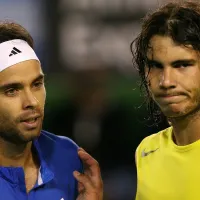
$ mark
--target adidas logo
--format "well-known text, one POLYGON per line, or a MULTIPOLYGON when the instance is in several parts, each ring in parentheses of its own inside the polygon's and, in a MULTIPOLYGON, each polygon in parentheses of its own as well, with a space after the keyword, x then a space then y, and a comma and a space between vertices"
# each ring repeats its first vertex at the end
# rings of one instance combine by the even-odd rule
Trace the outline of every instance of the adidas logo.
POLYGON ((9 57, 15 55, 19 53, 21 53, 21 51, 15 47, 14 46, 11 52, 10 51, 9 57))

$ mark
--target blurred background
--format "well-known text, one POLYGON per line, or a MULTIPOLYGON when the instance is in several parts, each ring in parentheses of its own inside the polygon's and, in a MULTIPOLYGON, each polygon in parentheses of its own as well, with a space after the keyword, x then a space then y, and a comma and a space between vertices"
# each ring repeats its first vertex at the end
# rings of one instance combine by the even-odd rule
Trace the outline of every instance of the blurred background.
POLYGON ((148 116, 145 105, 142 104, 144 100, 139 89, 139 78, 137 73, 132 64, 132 58, 129 47, 132 40, 136 37, 140 30, 141 26, 141 19, 148 12, 155 9, 166 1, 162 0, 16 0, 0 0, 0 20, 12 20, 21 24, 30 32, 35 41, 35 50, 42 63, 46 78, 47 95, 46 112, 44 123, 44 129, 59 135, 63 135, 71 138, 79 145, 89 152, 99 163, 101 167, 104 182, 105 200, 122 200, 134 199, 136 188, 136 174, 134 156, 136 148, 143 138, 165 127, 164 123, 156 127, 152 126, 150 122, 144 121, 148 116))

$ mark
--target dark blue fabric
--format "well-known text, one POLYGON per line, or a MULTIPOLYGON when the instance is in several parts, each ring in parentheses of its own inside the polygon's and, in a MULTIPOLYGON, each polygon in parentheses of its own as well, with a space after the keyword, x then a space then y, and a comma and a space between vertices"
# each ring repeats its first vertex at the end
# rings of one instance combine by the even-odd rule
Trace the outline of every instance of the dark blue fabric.
POLYGON ((0 200, 64 200, 75 200, 77 196, 77 182, 73 176, 73 171, 76 170, 82 172, 83 169, 82 164, 78 156, 77 151, 78 146, 70 139, 66 137, 61 136, 57 136, 46 131, 42 131, 38 139, 34 140, 33 143, 40 161, 40 171, 42 180, 42 184, 38 185, 38 183, 36 183, 33 189, 27 194, 26 191, 24 171, 21 167, 0 167, 0 200))

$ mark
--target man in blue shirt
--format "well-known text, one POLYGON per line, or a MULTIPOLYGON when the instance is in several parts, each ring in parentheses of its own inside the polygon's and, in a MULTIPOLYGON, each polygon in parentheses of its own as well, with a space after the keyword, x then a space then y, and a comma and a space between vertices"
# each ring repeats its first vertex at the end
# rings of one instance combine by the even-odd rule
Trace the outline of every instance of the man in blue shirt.
POLYGON ((7 23, 0 23, 0 119, 0 199, 13 200, 48 200, 102 200, 103 196, 102 183, 100 171, 98 164, 90 155, 76 145, 73 141, 66 137, 58 136, 42 130, 42 126, 46 94, 44 83, 44 76, 40 62, 33 49, 33 40, 29 33, 21 26, 15 23, 7 23), (83 171, 82 161, 84 165, 84 174, 83 171))

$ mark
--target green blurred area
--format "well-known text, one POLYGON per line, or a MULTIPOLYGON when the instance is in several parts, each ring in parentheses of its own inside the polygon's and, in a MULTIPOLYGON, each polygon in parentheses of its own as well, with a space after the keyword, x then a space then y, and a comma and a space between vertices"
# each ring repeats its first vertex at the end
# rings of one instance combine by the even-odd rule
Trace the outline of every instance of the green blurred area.
MULTIPOLYGON (((124 76, 121 74, 112 72, 104 83, 102 83, 106 91, 108 99, 110 103, 121 102, 133 106, 136 104, 141 104, 141 103, 143 99, 139 89, 139 78, 135 76, 131 77, 124 76)), ((46 86, 48 102, 52 106, 56 106, 60 100, 61 101, 66 100, 72 97, 75 93, 74 89, 72 85, 72 79, 74 79, 73 82, 77 81, 74 73, 66 74, 68 73, 64 74, 48 74, 46 77, 46 86)), ((96 87, 95 84, 94 87, 96 87)))
POLYGON ((103 168, 111 168, 115 166, 126 165, 133 165, 134 161, 134 151, 143 138, 154 132, 156 132, 165 126, 154 127, 150 125, 153 122, 147 122, 144 118, 148 117, 145 105, 141 106, 144 100, 140 93, 137 76, 124 76, 120 73, 107 71, 87 71, 82 72, 73 72, 65 74, 51 74, 46 77, 47 100, 46 107, 46 113, 44 123, 44 129, 59 135, 64 135, 70 137, 92 154, 100 163, 103 168), (98 118, 101 129, 101 140, 95 148, 91 149, 87 149, 87 147, 79 143, 74 136, 74 125, 79 118, 82 111, 85 118, 98 118), (116 149, 120 150, 120 156, 116 153, 116 149))

